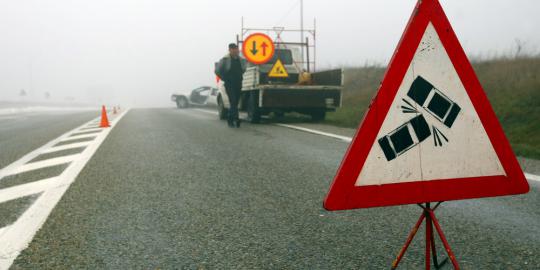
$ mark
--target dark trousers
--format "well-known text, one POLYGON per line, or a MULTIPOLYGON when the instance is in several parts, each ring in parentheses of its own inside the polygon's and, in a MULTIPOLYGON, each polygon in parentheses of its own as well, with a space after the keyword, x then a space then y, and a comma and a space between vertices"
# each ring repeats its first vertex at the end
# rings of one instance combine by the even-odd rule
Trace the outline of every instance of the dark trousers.
POLYGON ((226 82, 225 85, 226 92, 229 99, 230 107, 228 113, 228 120, 229 122, 233 122, 239 119, 238 106, 241 93, 241 89, 242 83, 241 81, 239 82, 226 82))

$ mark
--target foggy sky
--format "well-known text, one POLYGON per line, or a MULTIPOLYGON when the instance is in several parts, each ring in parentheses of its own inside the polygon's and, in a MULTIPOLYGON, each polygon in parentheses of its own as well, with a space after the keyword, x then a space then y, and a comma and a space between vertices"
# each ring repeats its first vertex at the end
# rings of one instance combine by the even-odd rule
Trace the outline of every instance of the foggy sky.
MULTIPOLYGON (((0 100, 17 100, 21 88, 30 93, 25 100, 43 100, 43 92, 50 92, 53 100, 64 100, 69 96, 80 102, 119 104, 130 106, 173 106, 168 97, 174 91, 187 91, 201 85, 214 85, 213 63, 226 53, 226 45, 235 40, 240 31, 240 17, 244 17, 246 26, 255 27, 283 26, 290 28, 299 28, 299 0, 252 1, 246 0, 212 1, 208 0, 189 1, 136 0, 60 0, 56 1, 0 0, 0 100)), ((415 4, 416 0, 361 0, 357 1, 337 0, 304 0, 304 21, 306 29, 312 27, 314 17, 317 21, 317 60, 319 67, 354 66, 369 63, 378 63, 386 65, 394 50, 415 4)), ((508 53, 515 49, 516 40, 520 40, 529 52, 537 52, 540 45, 540 1, 534 0, 503 1, 499 0, 440 0, 468 56, 486 56, 508 53)))

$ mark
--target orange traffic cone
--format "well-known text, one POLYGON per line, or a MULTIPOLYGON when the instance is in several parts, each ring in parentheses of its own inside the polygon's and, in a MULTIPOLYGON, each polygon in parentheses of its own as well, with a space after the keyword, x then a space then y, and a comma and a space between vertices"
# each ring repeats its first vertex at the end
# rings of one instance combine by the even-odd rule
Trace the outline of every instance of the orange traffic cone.
POLYGON ((102 111, 100 127, 103 128, 111 127, 108 120, 107 113, 105 106, 102 106, 102 111))

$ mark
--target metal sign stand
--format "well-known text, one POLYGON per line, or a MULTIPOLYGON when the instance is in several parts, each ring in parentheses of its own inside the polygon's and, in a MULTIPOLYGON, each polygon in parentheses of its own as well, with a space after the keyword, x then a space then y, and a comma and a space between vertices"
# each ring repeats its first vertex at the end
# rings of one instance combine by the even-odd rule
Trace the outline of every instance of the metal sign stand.
POLYGON ((302 67, 303 70, 305 68, 307 72, 316 71, 316 60, 315 60, 317 51, 316 50, 316 21, 314 20, 312 29, 306 29, 302 27, 301 29, 285 29, 284 27, 262 28, 248 28, 244 27, 244 17, 242 17, 241 22, 241 34, 237 36, 237 44, 242 43, 246 35, 256 32, 262 32, 271 35, 271 33, 276 33, 277 39, 281 40, 281 33, 301 33, 304 39, 304 35, 308 35, 305 38, 305 42, 281 42, 283 41, 273 42, 276 44, 276 48, 280 48, 281 46, 294 45, 299 46, 302 50, 302 61, 298 62, 302 67), (311 36, 312 43, 309 42, 310 38, 308 36, 311 36), (314 59, 310 59, 311 56, 314 59))
POLYGON ((426 220, 426 231, 425 262, 425 266, 427 270, 431 268, 430 253, 432 253, 433 263, 436 269, 438 269, 448 262, 448 258, 452 262, 454 269, 459 270, 460 268, 455 257, 434 213, 435 209, 443 202, 438 202, 432 209, 429 202, 424 205, 418 204, 423 210, 422 214, 410 233, 404 245, 400 251, 397 257, 392 264, 392 270, 397 268, 406 251, 424 220, 426 220), (439 263, 438 261, 433 230, 433 225, 434 225, 448 255, 449 256, 439 263))

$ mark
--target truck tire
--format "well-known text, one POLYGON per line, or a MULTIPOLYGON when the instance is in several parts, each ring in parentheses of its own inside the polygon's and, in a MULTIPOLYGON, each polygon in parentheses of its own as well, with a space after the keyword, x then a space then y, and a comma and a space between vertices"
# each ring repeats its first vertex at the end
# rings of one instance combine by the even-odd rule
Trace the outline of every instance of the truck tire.
POLYGON ((310 113, 312 120, 312 121, 317 122, 325 120, 326 112, 323 108, 322 110, 315 110, 310 113))
POLYGON ((187 108, 189 104, 187 99, 184 97, 179 97, 176 99, 177 107, 178 108, 180 109, 187 108))
POLYGON ((252 90, 249 94, 247 108, 247 113, 248 115, 247 120, 251 123, 259 123, 260 121, 261 115, 258 104, 258 92, 252 90))
POLYGON ((219 118, 220 120, 224 120, 227 119, 228 115, 228 109, 226 109, 222 100, 221 96, 219 96, 218 99, 218 112, 219 118))

